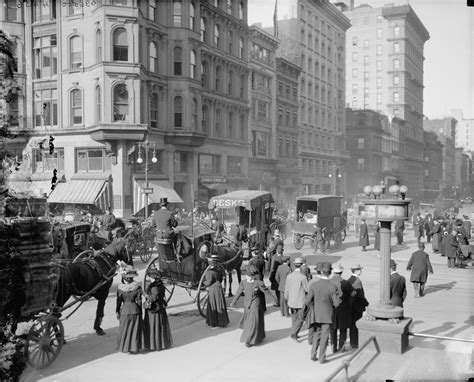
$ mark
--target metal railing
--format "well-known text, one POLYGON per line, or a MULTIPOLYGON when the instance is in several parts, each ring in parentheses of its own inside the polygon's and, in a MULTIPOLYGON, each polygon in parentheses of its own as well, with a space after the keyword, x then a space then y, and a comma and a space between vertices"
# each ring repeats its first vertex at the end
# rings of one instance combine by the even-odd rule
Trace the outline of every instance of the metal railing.
POLYGON ((347 359, 343 361, 341 365, 323 381, 327 382, 331 381, 340 371, 344 369, 345 371, 345 379, 346 381, 350 381, 348 371, 349 366, 351 361, 360 354, 360 352, 372 342, 374 343, 376 350, 377 354, 381 353, 380 352, 380 348, 378 344, 377 340, 375 336, 372 336, 367 339, 363 345, 358 348, 358 350, 347 359))
POLYGON ((409 335, 416 337, 433 338, 435 339, 448 340, 463 342, 474 343, 474 339, 458 338, 454 337, 450 337, 435 335, 419 333, 408 332, 409 335))

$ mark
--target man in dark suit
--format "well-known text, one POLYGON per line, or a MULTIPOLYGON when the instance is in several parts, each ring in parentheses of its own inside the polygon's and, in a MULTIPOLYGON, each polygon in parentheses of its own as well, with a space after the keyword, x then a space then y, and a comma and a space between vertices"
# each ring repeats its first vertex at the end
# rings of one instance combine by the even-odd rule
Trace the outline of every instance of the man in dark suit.
MULTIPOLYGON (((167 198, 161 198, 160 201, 161 208, 153 214, 153 226, 156 228, 157 232, 156 238, 158 242, 157 246, 158 246, 159 253, 163 253, 168 260, 173 260, 175 259, 173 246, 175 237, 175 232, 173 228, 177 226, 178 223, 173 213, 168 210, 168 202, 167 198)), ((177 260, 180 261, 180 256, 177 255, 177 260)))
POLYGON ((470 240, 471 238, 471 222, 468 216, 467 215, 463 215, 464 220, 462 226, 463 229, 467 239, 470 240))
POLYGON ((405 299, 407 294, 406 289, 406 281, 405 277, 398 274, 397 269, 397 264, 392 258, 390 261, 391 274, 390 279, 390 298, 392 306, 398 306, 403 308, 403 302, 405 299))
POLYGON ((369 246, 369 240, 368 227, 366 223, 366 219, 362 217, 359 233, 359 244, 362 248, 362 251, 366 251, 366 247, 369 246))
POLYGON ((264 279, 264 275, 265 261, 260 249, 260 245, 257 243, 252 247, 250 249, 251 254, 252 258, 249 261, 248 266, 253 266, 258 270, 258 274, 262 282, 264 279))
POLYGON ((331 272, 331 264, 326 262, 322 266, 320 279, 317 283, 310 283, 308 295, 305 301, 306 306, 312 304, 316 307, 315 312, 315 323, 313 323, 314 330, 313 341, 311 351, 311 360, 318 361, 317 354, 318 348, 320 345, 319 358, 319 362, 322 364, 327 362, 326 357, 326 349, 331 327, 333 321, 334 309, 338 307, 341 302, 339 293, 337 287, 329 282, 329 276, 331 272))
POLYGON ((362 283, 360 277, 363 268, 359 264, 351 268, 352 275, 347 281, 351 284, 352 288, 351 297, 351 315, 350 338, 350 344, 352 348, 358 348, 358 329, 356 323, 362 316, 366 308, 369 304, 365 297, 365 295, 362 283))
POLYGON ((432 247, 433 253, 437 253, 440 251, 440 247, 442 239, 442 231, 439 219, 434 219, 432 227, 429 233, 432 238, 432 247))
POLYGON ((102 221, 102 228, 107 231, 110 231, 115 228, 116 224, 116 219, 112 212, 112 208, 109 206, 107 209, 106 214, 103 216, 102 221))
POLYGON ((422 297, 424 296, 424 287, 428 276, 428 272, 433 275, 433 269, 429 259, 429 255, 424 251, 425 247, 425 243, 421 243, 418 245, 419 249, 412 254, 410 259, 407 265, 407 270, 411 270, 410 280, 413 284, 415 292, 415 298, 422 297))
POLYGON ((403 243, 403 237, 405 228, 404 221, 405 220, 400 219, 396 221, 395 226, 395 232, 397 239, 397 243, 398 245, 402 245, 403 243))
POLYGON ((278 290, 280 297, 280 309, 281 315, 285 317, 290 315, 288 304, 284 294, 287 276, 291 273, 290 262, 290 256, 285 256, 281 265, 279 265, 276 272, 275 279, 278 284, 278 290))
POLYGON ((318 249, 319 247, 320 249, 322 254, 324 255, 326 250, 325 249, 324 240, 323 229, 319 224, 315 224, 317 225, 314 225, 315 231, 315 235, 316 239, 313 253, 316 254, 318 249))
POLYGON ((269 288, 275 292, 275 303, 272 305, 275 307, 280 307, 280 296, 279 285, 276 279, 276 273, 279 266, 284 262, 285 258, 283 255, 283 246, 278 245, 276 249, 276 254, 272 257, 271 262, 271 273, 269 277, 269 280, 272 286, 269 288))
POLYGON ((448 268, 453 268, 455 267, 455 263, 457 256, 458 245, 457 236, 457 231, 453 229, 445 236, 443 242, 444 250, 444 254, 447 258, 447 262, 448 268))

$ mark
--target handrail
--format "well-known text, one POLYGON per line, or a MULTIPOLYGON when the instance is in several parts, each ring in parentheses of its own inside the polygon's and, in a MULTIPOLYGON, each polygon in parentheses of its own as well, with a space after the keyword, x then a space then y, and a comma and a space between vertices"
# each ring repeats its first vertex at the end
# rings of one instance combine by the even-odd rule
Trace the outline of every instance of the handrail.
POLYGON ((455 341, 464 342, 474 343, 474 340, 470 339, 461 338, 451 337, 442 336, 427 334, 422 333, 418 333, 408 332, 408 334, 415 337, 419 337, 432 338, 446 340, 451 340, 455 341))
POLYGON ((380 354, 380 348, 377 341, 375 336, 370 336, 363 345, 358 348, 358 350, 347 359, 343 361, 341 365, 323 381, 327 382, 331 381, 342 369, 345 369, 345 377, 346 381, 349 381, 348 370, 350 363, 354 358, 360 354, 360 352, 372 342, 374 342, 375 347, 378 355, 379 352, 380 354))

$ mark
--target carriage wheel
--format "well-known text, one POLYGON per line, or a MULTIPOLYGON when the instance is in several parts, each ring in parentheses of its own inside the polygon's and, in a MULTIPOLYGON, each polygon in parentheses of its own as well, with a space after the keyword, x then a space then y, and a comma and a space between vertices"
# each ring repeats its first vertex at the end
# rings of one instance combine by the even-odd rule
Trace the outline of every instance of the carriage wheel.
POLYGON ((28 336, 28 361, 29 365, 36 369, 43 369, 52 363, 58 356, 62 348, 64 341, 64 328, 62 322, 55 316, 49 315, 36 321, 30 329, 28 336))
MULTIPOLYGON (((203 318, 206 318, 207 305, 208 301, 208 296, 209 292, 206 286, 203 285, 205 277, 206 272, 210 269, 211 265, 208 266, 203 273, 201 277, 198 285, 197 294, 197 302, 198 310, 200 314, 203 318)), ((223 285, 224 295, 227 285, 227 275, 225 269, 221 266, 221 270, 224 276, 223 281, 223 285)))
POLYGON ((165 287, 165 300, 167 304, 170 300, 175 290, 175 284, 173 281, 166 277, 166 270, 160 269, 159 257, 155 257, 148 265, 146 269, 143 281, 143 292, 146 293, 148 287, 154 280, 148 276, 148 271, 152 269, 158 270, 162 272, 163 277, 162 278, 163 283, 165 287))
POLYGON ((304 238, 302 236, 294 234, 293 237, 293 241, 294 245, 297 250, 301 250, 304 244, 304 238))
POLYGON ((81 260, 85 260, 93 256, 94 252, 94 250, 90 249, 88 250, 86 250, 80 253, 74 258, 73 262, 75 263, 81 260))
POLYGON ((139 252, 139 256, 143 263, 147 263, 150 259, 152 255, 152 252, 149 250, 147 242, 142 242, 140 243, 139 252))

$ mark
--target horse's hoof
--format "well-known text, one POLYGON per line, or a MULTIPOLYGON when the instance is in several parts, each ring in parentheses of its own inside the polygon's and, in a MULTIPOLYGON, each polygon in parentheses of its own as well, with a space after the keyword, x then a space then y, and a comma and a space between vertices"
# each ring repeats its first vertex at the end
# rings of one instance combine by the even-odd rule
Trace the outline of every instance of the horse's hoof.
POLYGON ((234 296, 231 292, 230 294, 229 292, 228 297, 233 297, 234 296))
POLYGON ((96 329, 96 331, 97 335, 101 336, 106 334, 104 330, 100 328, 98 329, 96 329))

